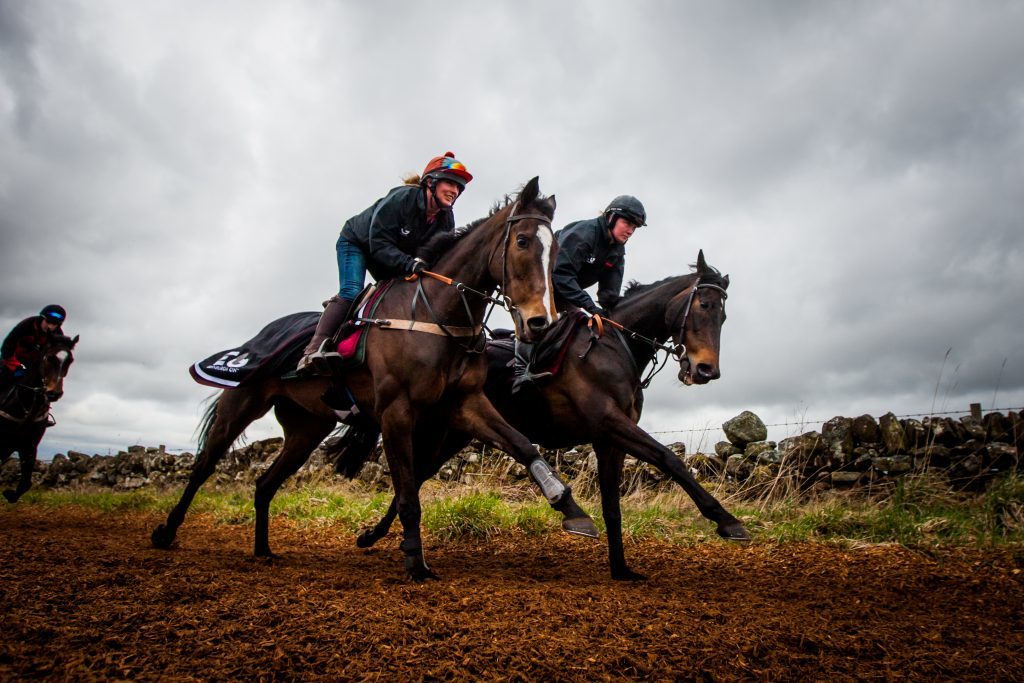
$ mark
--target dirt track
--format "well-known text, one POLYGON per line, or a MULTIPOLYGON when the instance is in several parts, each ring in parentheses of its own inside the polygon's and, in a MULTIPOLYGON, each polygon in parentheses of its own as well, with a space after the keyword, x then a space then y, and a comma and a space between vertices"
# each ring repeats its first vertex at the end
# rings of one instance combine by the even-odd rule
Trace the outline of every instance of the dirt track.
POLYGON ((604 543, 558 536, 501 538, 484 543, 428 543, 428 560, 443 580, 419 585, 405 582, 395 535, 370 552, 355 548, 351 535, 334 528, 302 528, 277 521, 271 535, 282 558, 269 565, 250 556, 251 526, 216 526, 199 515, 188 518, 173 551, 152 550, 147 537, 158 516, 22 506, 0 508, 0 677, 4 680, 559 680, 582 681, 619 679, 684 680, 1024 679, 1024 551, 954 551, 931 557, 893 546, 846 550, 817 544, 730 546, 716 540, 685 548, 649 541, 626 548, 633 567, 651 578, 642 584, 622 584, 608 578, 604 543))

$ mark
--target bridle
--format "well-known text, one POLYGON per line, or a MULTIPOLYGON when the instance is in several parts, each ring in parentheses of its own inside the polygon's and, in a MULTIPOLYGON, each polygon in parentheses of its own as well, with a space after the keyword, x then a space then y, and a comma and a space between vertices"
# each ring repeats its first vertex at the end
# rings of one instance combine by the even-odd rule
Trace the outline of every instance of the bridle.
POLYGON ((594 316, 588 322, 591 332, 591 342, 580 358, 585 358, 598 338, 603 335, 603 323, 609 324, 624 337, 649 344, 653 351, 651 368, 640 384, 641 388, 647 389, 654 377, 666 366, 669 356, 680 364, 686 355, 685 336, 686 325, 693 302, 700 289, 710 289, 720 292, 723 302, 729 297, 726 290, 721 286, 710 283, 701 283, 699 275, 691 287, 677 324, 669 324, 671 344, 662 343, 655 339, 644 336, 611 319, 600 316, 594 316), (659 350, 666 353, 661 361, 658 357, 659 350), (676 341, 676 334, 671 330, 678 330, 678 341, 676 341))
POLYGON ((547 216, 537 213, 515 214, 519 202, 517 198, 505 220, 504 234, 501 241, 488 256, 488 264, 493 260, 498 248, 502 248, 502 279, 497 296, 477 290, 451 278, 431 271, 425 271, 405 277, 407 281, 417 280, 417 287, 411 304, 409 321, 378 319, 360 319, 365 324, 373 324, 385 329, 400 330, 407 329, 446 335, 467 353, 480 354, 486 350, 486 337, 481 334, 484 330, 490 331, 487 322, 496 306, 508 311, 510 315, 517 315, 518 308, 507 294, 508 271, 507 258, 512 226, 515 222, 528 219, 536 220, 550 229, 552 220, 547 216), (479 325, 472 324, 468 327, 453 327, 442 322, 432 306, 423 287, 423 278, 433 279, 455 288, 459 295, 468 320, 473 322, 473 315, 466 293, 486 301, 487 309, 479 325), (421 300, 434 323, 415 323, 417 304, 421 300), (468 342, 462 340, 468 338, 473 340, 468 342))

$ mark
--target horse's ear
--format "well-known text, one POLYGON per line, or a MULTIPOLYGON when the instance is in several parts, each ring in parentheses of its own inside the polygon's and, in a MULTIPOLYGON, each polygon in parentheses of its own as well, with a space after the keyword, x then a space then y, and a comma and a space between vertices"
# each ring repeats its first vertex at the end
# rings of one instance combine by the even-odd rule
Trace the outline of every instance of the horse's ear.
POLYGON ((722 287, 723 289, 727 289, 729 285, 729 276, 727 273, 723 278, 723 282, 722 287))
POLYGON ((71 341, 71 348, 75 348, 74 347, 78 342, 81 336, 76 334, 74 338, 71 341))
POLYGON ((709 271, 702 249, 698 252, 697 267, 697 273, 703 273, 709 271))
POLYGON ((551 195, 543 200, 539 203, 539 208, 544 211, 549 218, 553 218, 556 206, 555 196, 551 195))
POLYGON ((536 176, 527 182, 519 196, 519 202, 521 206, 527 206, 533 203, 538 197, 540 193, 539 188, 539 176, 536 176))

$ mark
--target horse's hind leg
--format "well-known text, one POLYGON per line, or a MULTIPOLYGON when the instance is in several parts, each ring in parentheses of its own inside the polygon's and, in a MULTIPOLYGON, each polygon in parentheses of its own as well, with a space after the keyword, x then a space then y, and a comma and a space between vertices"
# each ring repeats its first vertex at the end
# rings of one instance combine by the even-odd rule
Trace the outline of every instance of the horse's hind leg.
POLYGON ((211 409, 215 411, 212 424, 201 444, 201 449, 179 502, 173 507, 164 523, 157 526, 151 534, 151 540, 154 547, 164 549, 169 548, 175 539, 177 530, 183 522, 186 513, 198 490, 213 473, 217 464, 235 441, 251 423, 266 413, 270 407, 270 402, 256 393, 242 389, 229 389, 220 395, 211 409))
POLYGON ((255 497, 255 535, 254 554, 259 557, 274 557, 269 545, 269 510, 270 502, 285 480, 301 468, 317 445, 332 431, 336 424, 334 420, 315 416, 291 401, 282 401, 275 407, 275 415, 285 431, 285 440, 281 451, 270 467, 257 479, 255 497))
POLYGON ((612 578, 618 580, 643 581, 646 577, 631 570, 625 560, 622 535, 622 518, 620 502, 620 488, 624 457, 624 452, 620 449, 611 447, 606 444, 595 443, 594 446, 598 461, 598 475, 601 495, 602 510, 607 532, 609 559, 612 578))

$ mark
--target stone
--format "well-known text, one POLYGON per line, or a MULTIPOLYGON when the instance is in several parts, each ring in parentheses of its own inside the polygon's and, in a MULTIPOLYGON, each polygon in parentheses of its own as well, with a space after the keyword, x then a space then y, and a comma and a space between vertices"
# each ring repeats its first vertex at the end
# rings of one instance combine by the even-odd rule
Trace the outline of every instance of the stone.
POLYGON ((851 426, 851 432, 855 442, 858 445, 869 443, 873 444, 881 442, 881 431, 878 423, 872 415, 865 414, 853 419, 851 426))
POLYGON ((903 427, 893 413, 889 412, 882 416, 879 420, 879 425, 882 443, 886 451, 890 454, 898 454, 905 453, 908 447, 906 434, 903 427))
POLYGON ((722 441, 715 444, 715 454, 724 461, 733 455, 738 455, 743 453, 743 450, 735 446, 731 443, 727 441, 722 441))
POLYGON ((836 465, 841 465, 853 459, 854 442, 852 429, 853 421, 849 418, 837 416, 824 423, 822 429, 822 437, 831 455, 830 460, 836 465))
POLYGON ((889 456, 879 457, 872 460, 872 466, 874 469, 891 475, 896 474, 902 474, 911 471, 913 463, 910 457, 906 455, 889 456))
POLYGON ((739 448, 744 448, 748 443, 767 440, 767 430, 762 420, 755 414, 750 411, 744 411, 735 417, 723 423, 722 427, 728 441, 739 448))

